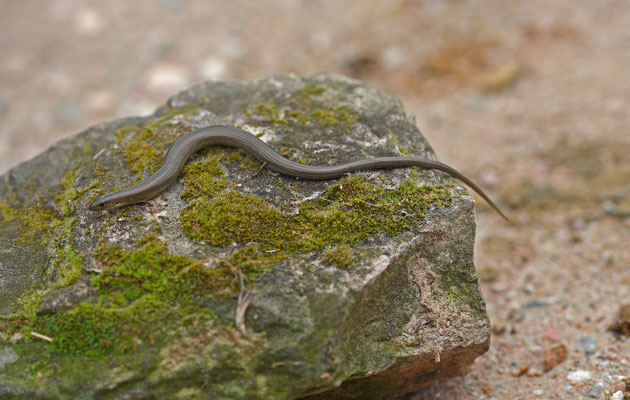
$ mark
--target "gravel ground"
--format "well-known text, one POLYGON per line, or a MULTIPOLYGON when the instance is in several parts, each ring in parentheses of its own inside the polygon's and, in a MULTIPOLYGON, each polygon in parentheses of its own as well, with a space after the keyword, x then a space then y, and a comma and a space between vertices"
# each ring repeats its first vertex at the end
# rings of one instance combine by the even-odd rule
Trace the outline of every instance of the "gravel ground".
POLYGON ((205 79, 254 79, 285 72, 308 74, 320 71, 340 72, 363 80, 402 99, 441 158, 481 183, 509 214, 513 223, 506 223, 479 201, 476 262, 493 327, 492 349, 474 363, 468 375, 433 385, 412 399, 568 399, 583 398, 622 399, 627 386, 630 393, 630 338, 609 331, 622 304, 630 303, 630 49, 630 3, 619 0, 575 0, 508 2, 497 0, 302 1, 272 0, 263 2, 162 0, 158 1, 0 0, 0 172, 34 155, 61 138, 103 120, 148 113, 181 88, 205 79))

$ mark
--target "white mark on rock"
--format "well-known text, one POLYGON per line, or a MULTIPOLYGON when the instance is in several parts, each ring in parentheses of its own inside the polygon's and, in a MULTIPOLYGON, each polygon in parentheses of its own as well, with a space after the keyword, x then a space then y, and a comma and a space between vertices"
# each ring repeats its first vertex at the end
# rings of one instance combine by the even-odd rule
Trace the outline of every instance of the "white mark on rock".
POLYGON ((372 281, 384 271, 389 265, 390 261, 390 257, 385 255, 381 255, 372 263, 371 268, 372 266, 372 271, 365 276, 364 283, 366 284, 372 281))

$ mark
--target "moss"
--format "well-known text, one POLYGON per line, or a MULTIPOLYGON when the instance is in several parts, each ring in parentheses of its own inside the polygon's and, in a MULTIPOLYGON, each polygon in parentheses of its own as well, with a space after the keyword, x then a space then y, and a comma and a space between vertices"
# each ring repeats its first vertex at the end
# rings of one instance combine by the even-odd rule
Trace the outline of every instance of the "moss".
POLYGON ((206 160, 188 164, 182 172, 185 188, 182 193, 182 198, 189 201, 201 196, 208 197, 213 197, 229 186, 229 181, 224 177, 225 173, 219 164, 217 158, 214 158, 206 160))
MULTIPOLYGON (((297 92, 291 98, 274 98, 247 108, 244 114, 247 123, 255 125, 261 122, 271 127, 302 127, 311 129, 316 128, 324 129, 333 128, 347 134, 358 120, 359 114, 354 108, 346 104, 330 105, 331 100, 325 97, 326 87, 305 85, 303 89, 297 92)), ((335 102, 340 102, 344 99, 338 98, 335 102)))
POLYGON ((288 215, 281 212, 266 201, 255 196, 232 191, 212 192, 214 197, 196 196, 196 190, 191 190, 192 200, 179 214, 186 234, 193 239, 219 246, 232 244, 245 245, 249 243, 258 243, 263 251, 278 250, 289 252, 308 252, 334 245, 348 245, 355 244, 369 235, 379 232, 396 235, 422 223, 428 210, 432 208, 451 205, 449 185, 418 186, 411 181, 404 181, 398 189, 390 190, 368 183, 363 175, 348 177, 332 186, 319 198, 303 202, 300 206, 299 213, 288 215))
POLYGON ((33 326, 35 330, 53 338, 53 342, 48 345, 51 350, 66 354, 79 355, 91 358, 101 358, 107 355, 124 353, 129 352, 143 343, 154 344, 160 335, 165 335, 160 326, 168 318, 173 316, 172 307, 153 296, 145 296, 125 308, 111 307, 104 307, 100 304, 81 303, 71 311, 38 317, 33 326))
POLYGON ((328 263, 336 266, 341 268, 345 268, 351 265, 354 259, 350 250, 349 246, 341 246, 331 249, 327 250, 324 254, 324 261, 328 263))
POLYGON ((194 291, 195 287, 203 277, 186 274, 185 279, 178 276, 178 272, 194 261, 184 256, 173 255, 167 252, 163 243, 151 237, 143 239, 143 246, 134 251, 125 250, 117 246, 99 245, 93 254, 103 264, 103 273, 93 277, 91 283, 100 295, 109 295, 120 293, 130 302, 146 294, 154 294, 165 301, 182 299, 184 295, 194 291))
POLYGON ((199 109, 199 105, 189 105, 171 110, 164 115, 150 122, 137 126, 125 126, 116 131, 117 141, 121 146, 118 154, 122 155, 125 161, 129 164, 131 168, 137 175, 135 181, 140 180, 147 170, 152 174, 159 166, 163 158, 165 147, 171 143, 178 135, 177 129, 173 130, 159 129, 167 122, 175 117, 180 115, 185 116, 191 114, 199 109))
POLYGON ((45 245, 48 241, 49 237, 48 232, 56 219, 54 211, 37 206, 17 208, 5 203, 0 203, 0 214, 2 217, 0 224, 13 223, 17 223, 18 232, 20 236, 19 241, 23 243, 29 242, 37 238, 45 245))
MULTIPOLYGON (((213 293, 217 287, 231 287, 235 291, 241 279, 233 273, 233 269, 244 270, 250 273, 259 267, 248 255, 237 253, 231 260, 219 261, 215 268, 193 267, 200 264, 186 257, 172 254, 166 251, 164 244, 151 235, 140 240, 141 247, 132 251, 113 246, 101 244, 94 253, 103 268, 103 273, 94 276, 91 282, 99 297, 96 304, 82 303, 71 310, 51 315, 37 316, 34 312, 11 329, 28 333, 31 329, 54 339, 48 346, 52 351, 95 358, 101 358, 108 355, 126 353, 144 344, 166 339, 177 322, 193 314, 198 319, 214 319, 212 311, 196 304, 195 299, 213 293), (247 267, 248 262, 256 267, 247 267)), ((60 268, 59 278, 53 286, 63 286, 75 281, 80 273, 81 259, 68 247, 66 258, 67 267, 60 268)), ((33 295, 26 297, 36 305, 40 300, 33 295)))
POLYGON ((83 263, 83 257, 80 255, 68 244, 61 250, 57 270, 57 277, 51 286, 53 288, 60 288, 68 286, 75 283, 80 276, 83 263))

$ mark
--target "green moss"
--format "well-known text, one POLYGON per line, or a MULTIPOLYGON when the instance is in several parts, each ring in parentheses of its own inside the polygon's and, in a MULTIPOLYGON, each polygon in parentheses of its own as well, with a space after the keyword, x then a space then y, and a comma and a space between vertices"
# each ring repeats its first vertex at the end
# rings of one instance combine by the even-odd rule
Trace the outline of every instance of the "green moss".
POLYGON ((182 193, 182 198, 190 201, 198 197, 213 197, 229 186, 229 181, 224 177, 225 173, 219 164, 217 158, 213 158, 206 160, 188 164, 182 172, 185 188, 182 193))
POLYGON ((258 243, 263 251, 278 250, 289 252, 307 252, 321 249, 333 245, 348 245, 355 244, 369 235, 379 232, 396 235, 422 223, 428 210, 432 208, 450 205, 449 185, 419 186, 410 181, 403 182, 398 189, 390 190, 368 183, 362 174, 344 179, 329 188, 321 197, 301 203, 299 213, 289 215, 282 213, 266 201, 255 196, 231 191, 213 192, 214 198, 194 195, 188 206, 181 211, 180 216, 186 234, 194 240, 204 241, 216 246, 235 244, 258 243))
POLYGON ((84 194, 100 185, 100 181, 97 180, 93 182, 88 187, 82 188, 78 188, 74 187, 76 178, 76 170, 70 170, 65 174, 60 183, 61 190, 56 194, 55 198, 58 202, 61 211, 64 217, 68 217, 76 211, 74 202, 82 198, 84 194))
POLYGON ((345 268, 351 265, 354 260, 350 248, 347 246, 341 246, 331 249, 327 250, 324 254, 324 261, 330 264, 332 264, 338 267, 345 268))
MULTIPOLYGON (((38 316, 34 313, 13 328, 26 332, 32 330, 53 338, 53 342, 47 346, 53 351, 96 358, 114 354, 122 354, 159 340, 167 340, 178 323, 192 315, 197 319, 215 319, 213 312, 197 304, 195 299, 217 295, 217 288, 230 288, 229 293, 233 293, 239 286, 240 278, 234 271, 243 271, 244 277, 255 277, 263 268, 250 254, 236 252, 230 260, 218 260, 212 268, 202 267, 202 261, 196 262, 186 257, 167 252, 163 243, 152 236, 147 236, 140 241, 141 246, 135 250, 125 250, 119 247, 101 244, 94 253, 102 266, 103 272, 93 277, 91 283, 98 295, 98 303, 82 303, 71 310, 50 315, 38 316)), ((67 267, 61 267, 56 286, 63 286, 75 281, 80 273, 81 259, 68 247, 66 258, 67 267)), ((34 302, 38 305, 38 299, 30 295, 34 302)))
POLYGON ((40 240, 45 245, 49 239, 49 231, 56 218, 54 211, 36 206, 17 208, 5 203, 0 203, 0 216, 1 214, 0 224, 17 223, 18 231, 20 235, 19 239, 22 243, 26 243, 36 239, 40 240))
MULTIPOLYGON (((346 104, 330 105, 331 99, 322 96, 326 91, 325 87, 305 85, 305 87, 290 98, 275 98, 252 106, 244 112, 245 119, 250 124, 256 125, 261 122, 272 127, 300 127, 312 129, 317 128, 321 129, 334 128, 346 134, 350 131, 358 119, 359 114, 354 108, 346 104)), ((342 102, 340 98, 333 101, 342 102)))
POLYGON ((186 116, 198 110, 200 106, 194 105, 189 105, 176 109, 172 109, 164 115, 152 121, 139 126, 126 126, 119 129, 116 133, 121 148, 117 154, 122 155, 124 159, 130 166, 132 171, 137 173, 135 180, 140 180, 147 169, 151 174, 158 168, 162 161, 164 153, 165 147, 174 141, 180 132, 175 129, 173 130, 163 129, 163 125, 176 116, 181 115, 186 116))
MULTIPOLYGON (((121 293, 130 301, 147 294, 154 294, 165 300, 175 300, 180 299, 192 289, 187 283, 195 284, 195 282, 184 282, 177 272, 194 262, 189 258, 168 253, 165 248, 164 244, 151 238, 143 240, 143 246, 134 251, 125 250, 117 246, 99 245, 94 254, 103 266, 103 273, 94 276, 91 282, 99 294, 106 295, 121 293)), ((192 274, 186 274, 186 278, 192 278, 192 274)), ((198 275, 196 279, 202 279, 198 275)))
POLYGON ((70 245, 66 245, 61 251, 58 261, 57 273, 57 277, 51 286, 53 288, 60 288, 68 286, 76 282, 80 276, 83 263, 83 257, 78 254, 70 245))
POLYGON ((35 330, 52 338, 53 342, 48 345, 51 350, 68 354, 79 355, 91 358, 101 358, 107 355, 129 352, 143 343, 151 344, 155 342, 160 335, 164 335, 159 324, 169 317, 173 317, 173 313, 168 305, 153 296, 144 296, 126 308, 104 307, 100 304, 81 303, 71 311, 38 317, 33 326, 35 330))

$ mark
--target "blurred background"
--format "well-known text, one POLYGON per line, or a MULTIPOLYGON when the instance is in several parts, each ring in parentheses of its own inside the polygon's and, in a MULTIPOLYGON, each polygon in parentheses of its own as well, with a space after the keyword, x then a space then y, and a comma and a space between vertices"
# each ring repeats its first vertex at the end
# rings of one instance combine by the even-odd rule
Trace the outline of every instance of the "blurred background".
POLYGON ((484 186, 514 220, 507 225, 479 201, 476 262, 493 327, 492 350, 477 360, 468 375, 433 386, 415 397, 452 399, 608 397, 630 385, 630 341, 607 331, 621 304, 630 299, 630 3, 622 0, 574 0, 510 2, 499 0, 332 0, 202 1, 184 0, 88 1, 84 0, 24 1, 0 0, 0 173, 42 151, 56 141, 99 122, 126 116, 148 114, 184 87, 206 79, 250 80, 288 72, 304 75, 324 71, 349 75, 400 98, 440 157, 484 186), (569 359, 544 372, 551 348, 566 347, 569 359), (574 371, 588 371, 587 378, 575 379, 574 371))

